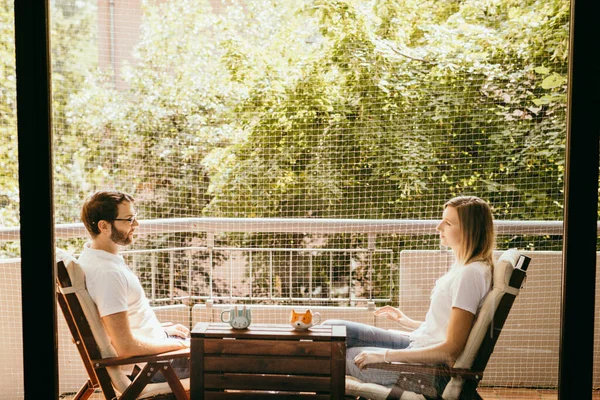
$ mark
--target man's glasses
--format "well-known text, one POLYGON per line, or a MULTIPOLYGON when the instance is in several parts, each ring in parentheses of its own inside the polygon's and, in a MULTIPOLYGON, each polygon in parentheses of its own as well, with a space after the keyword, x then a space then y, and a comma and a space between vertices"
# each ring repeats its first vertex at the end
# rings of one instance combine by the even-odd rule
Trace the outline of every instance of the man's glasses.
POLYGON ((112 220, 117 221, 125 221, 129 222, 130 225, 134 225, 133 224, 137 219, 137 214, 127 218, 115 218, 112 220))

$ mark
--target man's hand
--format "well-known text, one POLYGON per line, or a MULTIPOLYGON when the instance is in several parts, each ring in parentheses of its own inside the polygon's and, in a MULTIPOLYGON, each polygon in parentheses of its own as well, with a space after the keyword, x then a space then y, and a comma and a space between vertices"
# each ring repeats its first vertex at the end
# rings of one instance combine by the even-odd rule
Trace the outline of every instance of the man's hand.
POLYGON ((134 336, 130 327, 127 312, 123 311, 118 313, 112 314, 102 317, 102 321, 114 347, 120 357, 129 357, 141 355, 155 354, 184 349, 190 346, 185 339, 190 330, 182 325, 174 325, 163 328, 167 335, 173 335, 174 337, 169 339, 165 338, 158 338, 151 340, 140 338, 134 336))
POLYGON ((184 339, 188 337, 190 332, 188 328, 180 324, 176 324, 167 327, 164 329, 166 334, 169 336, 174 336, 179 337, 184 339))
POLYGON ((364 369, 368 364, 383 363, 386 350, 385 348, 380 352, 368 351, 364 351, 360 353, 354 358, 354 362, 359 369, 364 369))

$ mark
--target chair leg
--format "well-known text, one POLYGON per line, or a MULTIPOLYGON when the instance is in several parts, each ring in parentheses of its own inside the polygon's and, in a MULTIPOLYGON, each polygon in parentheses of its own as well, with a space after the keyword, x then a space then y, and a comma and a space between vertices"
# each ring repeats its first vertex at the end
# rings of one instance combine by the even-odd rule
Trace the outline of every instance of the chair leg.
POLYGON ((96 370, 96 374, 98 378, 98 381, 102 390, 102 392, 106 400, 110 400, 117 397, 111 382, 111 379, 108 372, 105 368, 101 368, 96 370))
POLYGON ((85 384, 84 384, 73 398, 73 400, 85 400, 89 398, 93 393, 95 389, 92 384, 90 380, 87 380, 85 384))
POLYGON ((158 363, 152 362, 148 362, 144 367, 131 384, 125 389, 120 398, 122 400, 132 400, 137 399, 138 396, 151 380, 157 372, 159 367, 158 363))
POLYGON ((393 386, 389 394, 388 395, 387 400, 401 399, 402 396, 405 391, 397 386, 393 386))
POLYGON ((173 368, 170 363, 165 363, 162 367, 161 372, 165 377, 174 395, 177 400, 189 400, 189 396, 182 385, 173 368))

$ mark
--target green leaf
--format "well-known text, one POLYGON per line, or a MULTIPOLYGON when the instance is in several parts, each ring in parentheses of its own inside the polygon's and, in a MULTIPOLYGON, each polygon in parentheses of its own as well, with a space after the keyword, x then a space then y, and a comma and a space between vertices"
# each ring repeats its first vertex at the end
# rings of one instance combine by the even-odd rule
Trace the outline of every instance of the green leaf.
POLYGON ((542 88, 546 89, 550 89, 558 87, 566 83, 567 79, 559 74, 553 73, 553 74, 545 78, 542 83, 542 88))

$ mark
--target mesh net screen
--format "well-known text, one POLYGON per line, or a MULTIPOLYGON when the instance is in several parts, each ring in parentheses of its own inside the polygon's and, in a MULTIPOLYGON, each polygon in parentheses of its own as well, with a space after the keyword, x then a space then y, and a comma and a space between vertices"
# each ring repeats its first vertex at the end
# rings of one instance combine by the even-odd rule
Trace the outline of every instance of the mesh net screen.
MULTIPOLYGON (((478 195, 491 205, 497 225, 497 250, 517 247, 533 257, 525 289, 516 302, 481 384, 483 388, 557 387, 561 260, 569 5, 567 0, 530 1, 498 0, 438 1, 346 0, 246 1, 54 0, 50 2, 53 100, 55 210, 57 246, 77 255, 88 237, 78 218, 84 198, 98 189, 117 189, 135 196, 140 225, 135 243, 123 249, 124 258, 140 280, 160 319, 194 326, 199 321, 220 321, 220 312, 232 304, 252 304, 255 322, 287 323, 290 308, 315 308, 326 318, 345 318, 390 328, 394 325, 372 315, 373 308, 390 303, 422 319, 434 282, 452 263, 435 230, 445 202, 456 195, 478 195)), ((0 324, 12 345, 2 347, 2 357, 16 360, 8 372, 0 374, 0 398, 22 398, 20 321, 16 113, 12 1, 0 0, 0 218, 0 324)), ((67 399, 85 382, 85 372, 59 314, 61 392, 67 399)))

